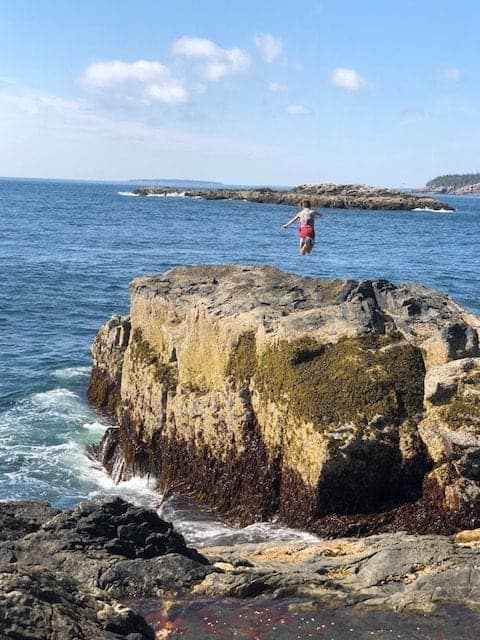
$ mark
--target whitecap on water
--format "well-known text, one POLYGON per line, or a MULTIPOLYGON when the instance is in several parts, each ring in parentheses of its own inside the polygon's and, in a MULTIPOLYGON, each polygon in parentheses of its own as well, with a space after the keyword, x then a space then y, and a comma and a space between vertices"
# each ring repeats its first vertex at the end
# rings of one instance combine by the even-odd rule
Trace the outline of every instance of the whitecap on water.
POLYGON ((116 193, 121 196, 132 197, 139 197, 139 194, 134 193, 132 192, 128 192, 120 191, 116 193))
POLYGON ((135 476, 127 480, 115 484, 111 477, 108 475, 101 465, 91 460, 88 460, 88 466, 83 466, 83 472, 88 480, 96 486, 88 494, 88 498, 91 499, 107 496, 119 496, 135 504, 154 509, 158 509, 164 496, 156 490, 157 481, 155 477, 151 476, 135 476))
POLYGON ((419 212, 420 211, 440 213, 452 213, 452 211, 448 209, 436 209, 425 207, 418 207, 411 210, 419 212))
POLYGON ((236 528, 229 526, 217 517, 214 511, 198 504, 183 496, 175 494, 162 503, 158 511, 161 517, 173 522, 178 531, 183 535, 189 544, 200 547, 246 543, 255 543, 275 540, 280 541, 314 542, 320 540, 317 536, 303 531, 294 529, 272 522, 261 522, 252 524, 242 528, 236 528))
POLYGON ((185 192, 176 191, 174 192, 152 193, 146 193, 147 197, 154 198, 164 198, 168 197, 175 198, 183 198, 187 197, 185 192))
POLYGON ((104 432, 106 428, 107 425, 98 421, 95 421, 91 422, 86 422, 82 424, 83 429, 90 431, 99 432, 104 432))
POLYGON ((53 374, 56 378, 68 380, 82 377, 86 377, 90 374, 91 367, 87 366, 76 366, 72 367, 68 367, 56 369, 53 372, 53 374))

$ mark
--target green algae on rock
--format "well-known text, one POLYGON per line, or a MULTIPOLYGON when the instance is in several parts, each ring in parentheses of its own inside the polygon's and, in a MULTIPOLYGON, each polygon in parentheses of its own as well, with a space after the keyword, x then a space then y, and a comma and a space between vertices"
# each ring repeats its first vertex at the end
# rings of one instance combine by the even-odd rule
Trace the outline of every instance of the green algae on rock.
POLYGON ((480 360, 478 337, 480 321, 443 295, 417 285, 394 285, 384 280, 362 282, 303 278, 267 267, 205 266, 176 268, 163 275, 140 278, 131 283, 132 304, 130 318, 112 320, 100 330, 93 346, 92 388, 100 389, 105 378, 107 391, 89 395, 98 407, 112 411, 121 428, 108 433, 98 455, 117 480, 135 473, 155 473, 161 486, 180 487, 242 523, 277 516, 286 522, 333 534, 350 530, 355 520, 361 530, 368 531, 367 514, 374 528, 389 527, 395 520, 408 530, 432 521, 450 531, 479 519, 472 457, 480 445, 480 428, 475 420, 479 401, 475 383, 480 360), (119 326, 128 326, 129 341, 118 339, 119 326), (460 409, 467 406, 469 418, 460 409))
POLYGON ((425 370, 420 349, 407 343, 388 345, 388 350, 377 350, 383 342, 387 346, 388 342, 378 339, 376 350, 370 338, 344 338, 337 343, 324 345, 305 338, 294 342, 284 341, 262 353, 255 378, 259 388, 271 402, 280 403, 284 397, 288 397, 289 410, 299 419, 307 419, 319 429, 335 424, 352 423, 359 427, 366 426, 375 416, 380 415, 386 420, 392 420, 400 423, 407 416, 418 414, 423 409, 423 378, 425 370))

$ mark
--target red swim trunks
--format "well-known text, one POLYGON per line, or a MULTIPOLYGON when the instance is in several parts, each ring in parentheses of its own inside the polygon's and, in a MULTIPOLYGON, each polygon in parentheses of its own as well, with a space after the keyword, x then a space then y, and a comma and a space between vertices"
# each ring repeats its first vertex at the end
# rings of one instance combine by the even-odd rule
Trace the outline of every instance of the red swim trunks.
POLYGON ((313 241, 315 238, 315 232, 313 227, 309 225, 301 225, 299 228, 299 234, 300 238, 304 239, 308 237, 312 238, 313 241))

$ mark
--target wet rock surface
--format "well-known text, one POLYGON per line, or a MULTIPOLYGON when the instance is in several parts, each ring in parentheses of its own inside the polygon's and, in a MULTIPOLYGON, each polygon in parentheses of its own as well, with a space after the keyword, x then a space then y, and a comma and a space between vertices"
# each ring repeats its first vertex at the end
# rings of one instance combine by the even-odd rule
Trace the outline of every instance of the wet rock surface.
MULTIPOLYGON (((0 547, 0 638, 68 639, 125 638, 131 640, 152 639, 154 634, 142 618, 119 603, 124 597, 157 596, 166 591, 182 591, 203 580, 211 569, 208 560, 194 550, 187 547, 182 536, 154 512, 134 506, 118 498, 81 503, 74 510, 60 513, 43 504, 29 503, 29 509, 35 516, 35 530, 18 535, 18 528, 12 527, 13 535, 10 539, 5 531, 0 547)), ((20 524, 24 517, 26 505, 21 502, 0 504, 0 518, 15 521, 17 510, 20 524)))
MULTIPOLYGON (((203 549, 203 555, 187 547, 183 539, 154 512, 134 506, 118 498, 82 503, 71 511, 52 514, 44 505, 40 505, 36 531, 0 543, 0 637, 5 639, 60 640, 154 640, 154 631, 164 638, 188 637, 207 638, 209 629, 217 638, 249 638, 247 630, 255 627, 259 638, 296 637, 309 638, 311 621, 318 621, 319 631, 325 632, 326 620, 346 624, 359 623, 362 633, 382 622, 384 628, 401 624, 401 630, 422 622, 423 637, 428 639, 450 606, 451 619, 469 620, 472 629, 480 624, 474 612, 480 605, 480 570, 478 566, 480 530, 461 532, 454 537, 434 536, 413 536, 402 533, 321 541, 314 543, 260 543, 203 549), (272 630, 272 619, 288 626, 272 630), (395 619, 394 611, 409 614, 395 619), (215 627, 222 618, 222 628, 215 627)), ((15 503, 0 504, 0 512, 15 518, 15 503)), ((18 502, 20 519, 26 506, 18 502)), ((446 639, 474 637, 444 635, 446 639)))
POLYGON ((414 536, 401 533, 385 534, 363 538, 344 538, 316 543, 245 544, 234 547, 216 547, 203 550, 216 567, 222 567, 222 573, 212 573, 193 589, 195 593, 212 597, 242 597, 269 593, 281 597, 315 597, 331 605, 362 606, 431 612, 443 604, 454 603, 477 607, 480 597, 480 569, 477 565, 480 539, 478 533, 463 543, 464 535, 454 538, 439 536, 414 536))
POLYGON ((479 339, 480 321, 445 295, 414 284, 395 285, 385 280, 363 281, 305 278, 268 267, 206 266, 176 268, 162 275, 139 278, 131 283, 131 315, 110 319, 94 339, 90 397, 120 425, 111 429, 93 452, 117 481, 138 473, 151 473, 159 479, 161 489, 179 487, 220 510, 233 520, 245 523, 276 517, 289 524, 313 530, 323 536, 355 535, 402 529, 421 533, 448 533, 480 525, 480 358, 479 339))
MULTIPOLYGON (((289 190, 277 190, 269 188, 243 189, 192 189, 182 190, 186 197, 193 197, 211 200, 246 200, 259 203, 267 203, 299 206, 302 199, 309 199, 314 207, 349 209, 347 208, 368 209, 399 210, 428 209, 448 211, 454 209, 450 205, 429 197, 422 197, 389 189, 356 184, 348 185, 324 184, 304 184, 289 190)), ((138 195, 144 196, 153 195, 165 195, 178 193, 178 189, 167 187, 143 187, 133 190, 138 195)))

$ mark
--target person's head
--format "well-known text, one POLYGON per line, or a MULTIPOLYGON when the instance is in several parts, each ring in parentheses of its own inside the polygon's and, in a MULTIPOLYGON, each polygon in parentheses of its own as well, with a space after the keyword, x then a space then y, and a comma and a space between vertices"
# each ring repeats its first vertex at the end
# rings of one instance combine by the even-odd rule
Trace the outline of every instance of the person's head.
POLYGON ((301 203, 302 208, 306 209, 310 209, 311 208, 311 204, 310 200, 304 199, 306 200, 302 200, 301 203))

